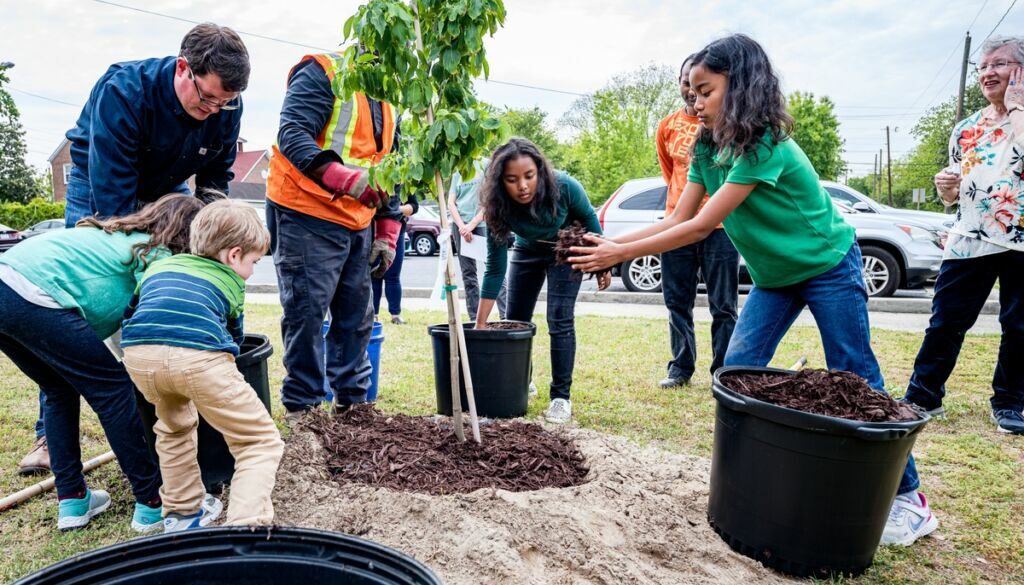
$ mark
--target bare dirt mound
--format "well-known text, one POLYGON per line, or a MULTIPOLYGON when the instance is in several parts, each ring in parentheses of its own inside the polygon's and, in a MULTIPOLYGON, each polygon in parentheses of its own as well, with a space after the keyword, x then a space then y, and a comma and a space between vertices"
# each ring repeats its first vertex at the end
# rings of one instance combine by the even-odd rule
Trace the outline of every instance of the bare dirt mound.
POLYGON ((591 469, 583 485, 523 492, 483 489, 466 494, 434 495, 401 491, 333 480, 320 439, 308 428, 299 428, 291 435, 278 475, 274 498, 277 523, 334 530, 358 535, 405 552, 432 568, 447 585, 584 585, 734 583, 742 585, 792 582, 731 551, 709 527, 706 518, 710 462, 705 459, 672 454, 653 448, 641 448, 626 440, 581 429, 565 429, 564 434, 574 441, 591 469))

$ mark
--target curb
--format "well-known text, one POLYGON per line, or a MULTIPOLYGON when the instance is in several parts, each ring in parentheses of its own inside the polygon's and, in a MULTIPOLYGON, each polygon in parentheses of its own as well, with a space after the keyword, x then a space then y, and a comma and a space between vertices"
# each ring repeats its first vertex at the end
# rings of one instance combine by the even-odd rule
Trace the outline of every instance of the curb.
MULTIPOLYGON (((654 305, 664 305, 663 296, 659 293, 611 292, 580 291, 578 298, 579 302, 654 305)), ((917 314, 931 314, 931 298, 871 298, 868 304, 868 311, 873 312, 917 314)), ((431 289, 422 287, 404 287, 402 294, 409 298, 429 298, 431 289)), ((246 286, 246 292, 254 294, 278 294, 277 285, 264 285, 256 284, 246 286)), ((985 315, 999 315, 999 302, 995 300, 987 300, 980 314, 985 315)), ((698 294, 695 301, 696 307, 708 307, 707 294, 698 294)), ((739 307, 745 304, 746 295, 739 295, 739 307)), ((541 291, 539 301, 546 301, 546 291, 541 291)))

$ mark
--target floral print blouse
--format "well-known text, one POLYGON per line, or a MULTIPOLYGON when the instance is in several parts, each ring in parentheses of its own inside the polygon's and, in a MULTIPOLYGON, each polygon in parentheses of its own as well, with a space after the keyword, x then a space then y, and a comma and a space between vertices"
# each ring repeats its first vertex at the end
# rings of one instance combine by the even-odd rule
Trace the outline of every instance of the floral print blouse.
POLYGON ((953 130, 949 147, 951 168, 959 168, 962 176, 957 217, 946 245, 945 258, 971 258, 1014 250, 1024 251, 1024 149, 1024 138, 1014 135, 1008 116, 992 117, 991 108, 986 108, 961 121, 953 130))

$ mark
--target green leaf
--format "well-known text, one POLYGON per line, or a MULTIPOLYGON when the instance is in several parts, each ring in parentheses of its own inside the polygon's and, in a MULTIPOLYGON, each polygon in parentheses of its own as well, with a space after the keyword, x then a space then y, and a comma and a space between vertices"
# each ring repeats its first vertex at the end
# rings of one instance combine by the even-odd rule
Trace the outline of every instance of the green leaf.
POLYGON ((444 130, 446 137, 449 142, 454 142, 459 136, 459 125, 457 121, 452 118, 446 118, 444 121, 444 130))
POLYGON ((371 53, 366 53, 359 55, 356 59, 356 63, 360 64, 364 64, 372 62, 376 60, 376 56, 371 53))
POLYGON ((484 117, 480 123, 481 127, 487 130, 494 130, 498 129, 501 125, 501 120, 497 118, 491 117, 484 117))
POLYGON ((343 40, 346 41, 350 38, 353 26, 356 19, 356 15, 353 15, 345 21, 343 29, 343 40))
POLYGON ((455 71, 461 56, 457 50, 453 49, 447 49, 442 54, 442 66, 450 73, 456 72, 455 71))
POLYGON ((435 145, 438 137, 443 130, 443 124, 439 121, 435 120, 427 134, 427 145, 431 146, 435 145))

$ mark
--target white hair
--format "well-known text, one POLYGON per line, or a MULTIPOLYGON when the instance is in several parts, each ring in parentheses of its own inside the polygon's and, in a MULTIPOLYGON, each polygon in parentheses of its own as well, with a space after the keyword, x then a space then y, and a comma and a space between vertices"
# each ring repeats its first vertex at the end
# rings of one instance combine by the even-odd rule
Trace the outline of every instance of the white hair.
POLYGON ((1024 63, 1024 37, 1012 36, 995 36, 989 38, 982 46, 982 57, 986 56, 999 49, 1005 46, 1013 46, 1015 58, 1019 63, 1024 63))

